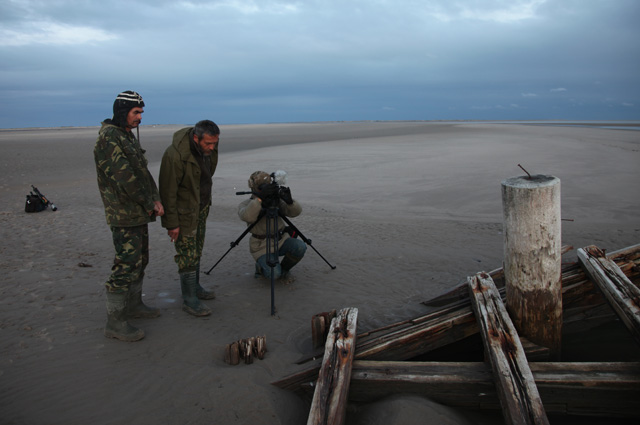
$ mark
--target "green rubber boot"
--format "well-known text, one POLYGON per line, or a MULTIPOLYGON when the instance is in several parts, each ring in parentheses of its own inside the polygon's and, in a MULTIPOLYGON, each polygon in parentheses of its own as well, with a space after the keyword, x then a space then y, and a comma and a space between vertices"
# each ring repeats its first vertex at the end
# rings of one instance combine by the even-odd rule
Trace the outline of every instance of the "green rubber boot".
POLYGON ((196 273, 197 294, 197 298, 204 300, 216 299, 216 294, 212 291, 208 291, 201 286, 200 283, 200 263, 198 263, 196 273))
POLYGON ((142 284, 143 280, 142 277, 139 281, 131 285, 129 289, 127 310, 129 318, 155 318, 161 315, 159 309, 148 306, 142 300, 142 284))
POLYGON ((211 314, 211 310, 199 301, 197 294, 197 270, 193 270, 195 271, 179 272, 180 277, 183 302, 182 308, 185 312, 198 317, 207 316, 211 314))
POLYGON ((105 337, 118 339, 122 341, 132 342, 140 340, 145 336, 144 331, 129 324, 126 319, 127 313, 127 293, 116 293, 106 292, 107 323, 104 330, 105 337))

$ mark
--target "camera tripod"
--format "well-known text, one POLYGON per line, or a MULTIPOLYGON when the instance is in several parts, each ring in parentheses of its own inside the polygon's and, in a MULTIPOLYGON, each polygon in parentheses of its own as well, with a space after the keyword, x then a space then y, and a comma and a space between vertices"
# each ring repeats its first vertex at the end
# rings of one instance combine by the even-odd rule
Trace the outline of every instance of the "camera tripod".
MULTIPOLYGON (((275 284, 274 269, 279 262, 278 249, 278 242, 277 235, 279 235, 278 224, 278 217, 281 217, 285 222, 294 232, 292 237, 299 237, 309 246, 329 265, 331 269, 337 268, 327 261, 313 245, 311 240, 305 237, 299 230, 280 210, 277 205, 262 208, 256 220, 248 226, 236 240, 230 243, 230 247, 222 256, 205 274, 209 275, 213 269, 217 266, 232 249, 237 246, 240 242, 263 217, 266 217, 266 230, 267 264, 271 270, 271 316, 275 315, 275 284)), ((236 194, 244 194, 244 192, 239 192, 236 194)))

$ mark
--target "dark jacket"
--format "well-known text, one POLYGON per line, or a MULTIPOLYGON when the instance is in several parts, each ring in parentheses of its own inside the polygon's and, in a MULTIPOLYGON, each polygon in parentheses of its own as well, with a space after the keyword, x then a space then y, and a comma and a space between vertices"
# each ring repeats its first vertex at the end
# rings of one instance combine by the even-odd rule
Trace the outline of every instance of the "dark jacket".
POLYGON ((144 151, 133 134, 120 127, 113 125, 110 120, 105 120, 102 124, 94 149, 94 157, 96 166, 98 186, 105 209, 106 220, 110 226, 121 227, 129 227, 143 225, 155 220, 155 215, 149 215, 154 209, 154 201, 160 200, 156 184, 147 167, 147 161, 144 155, 144 151))
MULTIPOLYGON (((181 234, 192 235, 197 229, 198 218, 200 209, 200 177, 201 171, 199 163, 193 155, 190 146, 193 135, 193 127, 186 127, 174 133, 172 144, 166 150, 162 159, 159 178, 160 195, 165 213, 161 220, 163 227, 169 229, 180 227, 181 234)), ((218 150, 217 145, 211 155, 210 168, 213 177, 218 161, 218 150)))

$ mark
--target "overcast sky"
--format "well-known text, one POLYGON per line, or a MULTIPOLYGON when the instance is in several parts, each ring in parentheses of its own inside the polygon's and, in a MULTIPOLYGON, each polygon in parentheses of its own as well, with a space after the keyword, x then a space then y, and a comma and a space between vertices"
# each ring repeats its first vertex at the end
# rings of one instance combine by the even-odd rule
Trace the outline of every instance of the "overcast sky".
POLYGON ((111 116, 114 97, 123 90, 138 90, 146 102, 143 124, 190 124, 206 118, 221 124, 348 120, 640 120, 640 0, 623 0, 201 0, 179 1, 156 0, 0 0, 0 128, 55 126, 92 126, 111 116))

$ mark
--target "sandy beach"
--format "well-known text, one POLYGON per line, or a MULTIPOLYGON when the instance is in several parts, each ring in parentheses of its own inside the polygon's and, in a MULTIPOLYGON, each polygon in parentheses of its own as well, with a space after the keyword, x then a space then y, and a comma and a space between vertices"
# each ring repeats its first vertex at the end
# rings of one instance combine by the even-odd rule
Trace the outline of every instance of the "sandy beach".
MULTIPOLYGON (((75 424, 306 424, 309 405, 298 396, 270 384, 300 369, 294 362, 312 351, 310 319, 314 314, 351 306, 359 309, 359 333, 428 312, 423 302, 463 282, 468 275, 501 267, 503 252, 501 181, 524 174, 519 164, 532 174, 549 174, 561 179, 563 244, 578 248, 593 244, 610 251, 640 243, 640 131, 617 128, 477 122, 340 122, 328 123, 252 125, 221 125, 220 160, 215 176, 202 267, 205 271, 214 265, 246 228, 235 210, 244 198, 234 192, 247 190, 247 177, 254 171, 286 170, 292 194, 303 206, 303 214, 292 221, 336 270, 332 270, 311 248, 294 271, 295 283, 275 283, 276 315, 270 315, 270 282, 255 278, 246 237, 209 274, 200 276, 202 285, 217 292, 217 299, 205 302, 214 312, 208 318, 195 318, 183 312, 173 247, 159 221, 149 225, 151 256, 143 289, 145 302, 162 310, 161 318, 131 321, 147 333, 141 342, 127 343, 103 337, 106 316, 104 287, 113 259, 113 248, 97 186, 93 154, 98 127, 0 130, 0 226, 2 233, 0 311, 0 424, 75 424), (222 360, 225 344, 259 334, 267 337, 268 352, 263 360, 231 367, 222 360), (59 208, 34 214, 24 213, 25 196, 33 184, 59 208)), ((349 408, 350 424, 377 423, 381 407, 397 416, 384 418, 386 424, 414 423, 501 423, 492 416, 471 415, 412 398, 349 408)), ((162 155, 178 126, 142 124, 139 137, 156 180, 162 155)), ((566 262, 575 259, 574 250, 564 256, 566 262)))

